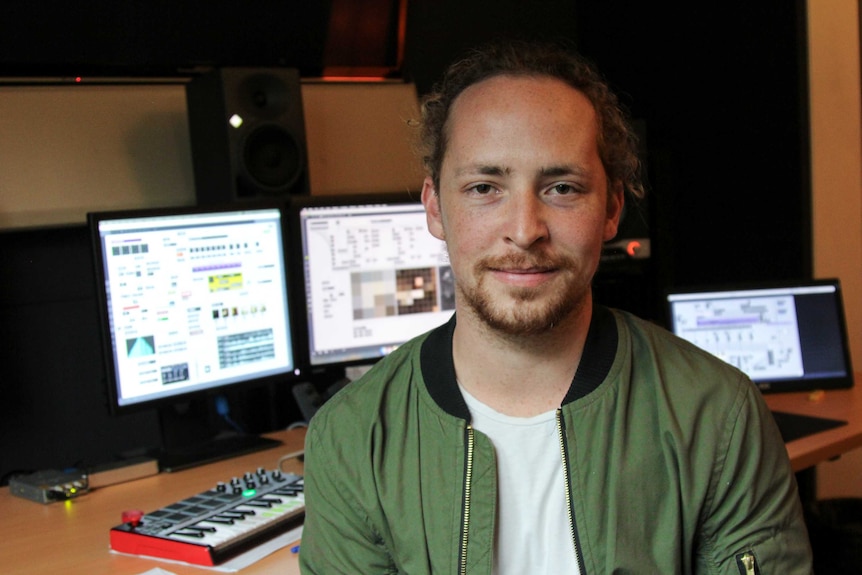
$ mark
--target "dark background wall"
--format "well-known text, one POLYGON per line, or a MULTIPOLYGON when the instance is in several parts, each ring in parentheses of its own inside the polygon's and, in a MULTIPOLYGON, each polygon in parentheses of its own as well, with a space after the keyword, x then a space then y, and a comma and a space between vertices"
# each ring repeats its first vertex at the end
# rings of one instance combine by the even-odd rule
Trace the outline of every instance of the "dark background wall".
POLYGON ((308 74, 320 73, 330 12, 331 0, 257 0, 251 3, 234 0, 211 2, 204 0, 125 2, 94 0, 84 3, 59 3, 46 0, 35 0, 31 2, 14 2, 4 8, 4 17, 0 22, 0 73, 5 76, 58 76, 93 75, 170 76, 184 73, 202 66, 223 65, 293 66, 308 74))
POLYGON ((797 0, 701 2, 681 8, 679 3, 626 0, 561 0, 545 3, 500 2, 490 11, 486 2, 465 3, 454 0, 415 0, 410 4, 405 68, 421 93, 428 90, 446 64, 472 45, 500 37, 520 36, 570 40, 599 66, 641 128, 650 188, 649 200, 640 206, 650 224, 654 257, 646 266, 606 266, 596 281, 599 299, 663 321, 660 298, 666 285, 803 277, 811 275, 810 196, 805 3, 797 0))
POLYGON ((652 196, 649 202, 655 257, 653 263, 653 302, 667 284, 697 284, 810 276, 812 268, 810 209, 810 157, 808 127, 806 18, 804 2, 702 2, 680 9, 680 5, 668 2, 642 3, 623 0, 579 3, 579 46, 599 63, 612 83, 627 97, 634 117, 644 121, 652 196))
MULTIPOLYGON (((668 285, 810 276, 811 272, 810 201, 806 88, 807 76, 804 2, 782 0, 701 2, 680 11, 678 3, 629 0, 555 0, 550 2, 410 0, 401 73, 425 93, 447 63, 469 46, 503 36, 567 38, 597 62, 643 129, 650 195, 640 209, 649 223, 654 255, 649 261, 622 269, 607 265, 597 281, 597 298, 661 321, 660 292, 668 285)), ((0 479, 11 471, 93 464, 158 441, 158 423, 154 413, 110 417, 106 405, 89 241, 85 227, 72 225, 54 229, 0 231, 0 419, 0 479)), ((204 2, 111 4, 107 1, 87 4, 90 8, 18 6, 0 20, 0 76, 100 74, 119 75, 181 75, 200 65, 285 65, 298 67, 307 75, 319 74, 331 49, 329 10, 339 2, 292 2, 220 3, 219 10, 204 2)), ((299 415, 288 389, 272 386, 239 392, 231 397, 235 418, 252 431, 265 431, 291 423, 299 415)), ((391 18, 379 66, 394 66, 393 3, 382 9, 391 18)))

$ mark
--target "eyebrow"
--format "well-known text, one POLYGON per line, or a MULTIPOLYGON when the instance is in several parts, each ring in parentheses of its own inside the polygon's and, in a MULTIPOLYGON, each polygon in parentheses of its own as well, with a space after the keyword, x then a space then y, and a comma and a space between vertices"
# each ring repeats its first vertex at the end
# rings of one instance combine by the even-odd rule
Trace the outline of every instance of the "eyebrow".
MULTIPOLYGON (((501 176, 511 174, 511 168, 494 165, 482 164, 475 164, 466 166, 457 170, 456 175, 475 174, 493 176, 501 176)), ((586 175, 588 171, 580 167, 567 164, 561 165, 553 165, 541 168, 538 175, 545 177, 557 177, 571 175, 586 175)))
POLYGON ((491 176, 501 176, 511 173, 511 169, 500 166, 481 164, 474 164, 459 168, 455 174, 459 176, 477 174, 491 176))
POLYGON ((566 164, 564 165, 556 165, 544 167, 540 170, 540 175, 547 177, 556 177, 572 175, 579 176, 583 176, 588 174, 588 171, 582 167, 566 164))

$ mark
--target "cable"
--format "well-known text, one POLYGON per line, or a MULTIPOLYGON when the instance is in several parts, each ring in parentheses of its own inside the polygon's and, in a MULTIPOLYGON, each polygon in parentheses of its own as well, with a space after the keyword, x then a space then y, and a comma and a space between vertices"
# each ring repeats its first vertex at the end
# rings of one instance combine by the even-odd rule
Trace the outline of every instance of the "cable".
POLYGON ((298 459, 302 461, 304 454, 304 450, 300 450, 283 455, 279 458, 277 464, 279 470, 284 472, 283 465, 284 462, 294 458, 298 459))
POLYGON ((230 416, 230 410, 229 403, 226 397, 222 395, 215 396, 215 404, 217 413, 237 432, 241 434, 245 433, 243 429, 235 422, 234 422, 230 416))

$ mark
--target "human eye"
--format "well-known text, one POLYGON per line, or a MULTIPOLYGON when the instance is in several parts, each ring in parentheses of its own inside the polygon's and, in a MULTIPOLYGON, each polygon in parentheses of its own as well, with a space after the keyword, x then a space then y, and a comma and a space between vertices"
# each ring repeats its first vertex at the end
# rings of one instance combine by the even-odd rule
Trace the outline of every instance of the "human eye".
POLYGON ((480 196, 484 196, 489 195, 496 191, 496 188, 492 185, 488 183, 479 183, 471 186, 467 188, 467 192, 476 195, 480 196))
POLYGON ((548 188, 546 193, 550 195, 561 196, 566 196, 578 194, 582 191, 579 187, 567 182, 559 182, 552 185, 548 188))

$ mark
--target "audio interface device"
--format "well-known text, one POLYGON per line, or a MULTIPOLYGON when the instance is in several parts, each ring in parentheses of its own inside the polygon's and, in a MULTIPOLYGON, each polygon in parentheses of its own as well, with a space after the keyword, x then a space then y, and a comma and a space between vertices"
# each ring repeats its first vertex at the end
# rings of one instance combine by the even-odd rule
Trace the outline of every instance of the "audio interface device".
POLYGON ((82 472, 66 472, 55 470, 45 470, 26 475, 17 475, 10 478, 9 483, 10 492, 14 495, 44 504, 72 499, 89 492, 89 484, 87 474, 82 472))

